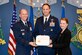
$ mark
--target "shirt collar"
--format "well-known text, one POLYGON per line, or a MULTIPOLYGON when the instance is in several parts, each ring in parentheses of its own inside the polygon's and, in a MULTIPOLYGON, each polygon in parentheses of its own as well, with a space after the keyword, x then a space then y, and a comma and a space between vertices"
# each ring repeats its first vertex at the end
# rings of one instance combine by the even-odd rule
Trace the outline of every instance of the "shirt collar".
POLYGON ((46 17, 46 16, 43 17, 48 19, 47 20, 49 19, 50 15, 50 14, 46 17))
POLYGON ((45 20, 47 17, 47 22, 50 16, 50 14, 46 17, 44 15, 44 22, 45 24, 45 20))
POLYGON ((26 22, 21 19, 21 21, 23 22, 24 26, 26 22))

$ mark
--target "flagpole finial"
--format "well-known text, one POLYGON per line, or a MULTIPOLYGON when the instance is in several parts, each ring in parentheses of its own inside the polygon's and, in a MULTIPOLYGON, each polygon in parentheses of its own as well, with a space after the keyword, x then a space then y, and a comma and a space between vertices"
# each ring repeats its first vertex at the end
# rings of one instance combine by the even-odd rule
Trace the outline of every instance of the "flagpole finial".
POLYGON ((48 3, 48 0, 46 0, 45 3, 48 3))
POLYGON ((65 0, 62 0, 63 3, 65 0))
POLYGON ((14 0, 14 5, 16 5, 16 0, 14 0))
POLYGON ((33 0, 30 0, 30 6, 34 7, 33 6, 33 0))
POLYGON ((64 1, 66 0, 62 0, 62 3, 66 2, 64 1))
POLYGON ((62 5, 64 5, 65 0, 60 1, 62 2, 62 5))

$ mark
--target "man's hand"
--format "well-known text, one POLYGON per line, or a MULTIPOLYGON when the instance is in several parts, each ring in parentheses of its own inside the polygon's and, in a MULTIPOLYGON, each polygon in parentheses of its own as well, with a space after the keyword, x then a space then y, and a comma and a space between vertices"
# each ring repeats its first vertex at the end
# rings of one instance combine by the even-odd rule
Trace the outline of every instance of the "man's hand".
POLYGON ((50 43, 48 47, 51 47, 52 49, 53 46, 51 38, 49 42, 50 43))
POLYGON ((36 47, 36 43, 34 42, 29 42, 29 45, 36 47))
POLYGON ((52 44, 52 40, 50 39, 49 43, 52 44))
POLYGON ((51 43, 48 47, 52 48, 53 46, 51 43))

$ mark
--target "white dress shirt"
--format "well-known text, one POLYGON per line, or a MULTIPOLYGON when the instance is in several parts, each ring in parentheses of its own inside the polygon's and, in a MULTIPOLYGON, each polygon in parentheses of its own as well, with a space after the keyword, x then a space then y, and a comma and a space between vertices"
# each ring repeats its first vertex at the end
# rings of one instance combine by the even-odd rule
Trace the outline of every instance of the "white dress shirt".
POLYGON ((47 17, 47 22, 50 16, 49 14, 46 18, 44 15, 44 24, 46 20, 47 17))

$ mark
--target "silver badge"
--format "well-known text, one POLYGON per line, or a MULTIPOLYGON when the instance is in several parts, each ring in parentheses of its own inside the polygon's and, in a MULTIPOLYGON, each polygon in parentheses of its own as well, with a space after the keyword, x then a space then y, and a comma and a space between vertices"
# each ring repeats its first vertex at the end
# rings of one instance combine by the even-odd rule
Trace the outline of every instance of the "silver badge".
POLYGON ((50 26, 50 27, 54 27, 55 25, 55 23, 53 19, 51 19, 50 26))
POLYGON ((44 31, 46 31, 45 28, 44 31))
POLYGON ((53 29, 49 30, 52 31, 53 31, 53 29))
POLYGON ((30 27, 30 31, 32 31, 32 27, 30 27))
POLYGON ((24 31, 23 33, 22 31, 22 35, 25 35, 24 31))

